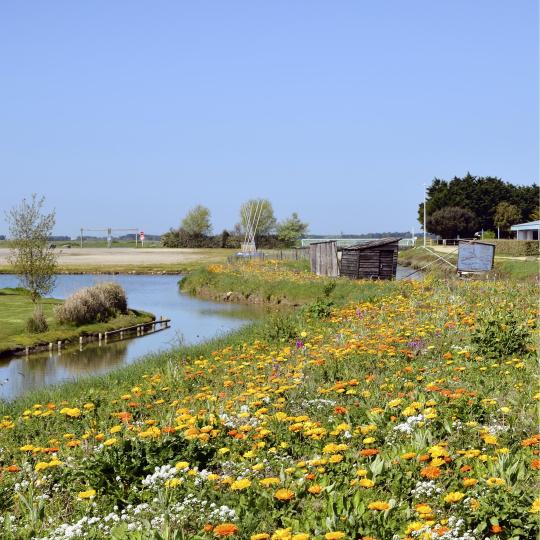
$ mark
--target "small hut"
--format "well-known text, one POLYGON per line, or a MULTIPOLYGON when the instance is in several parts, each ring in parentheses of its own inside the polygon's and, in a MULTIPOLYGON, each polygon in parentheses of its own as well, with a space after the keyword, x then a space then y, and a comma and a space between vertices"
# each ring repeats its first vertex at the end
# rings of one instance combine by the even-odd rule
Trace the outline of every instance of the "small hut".
POLYGON ((395 279, 397 266, 398 246, 399 238, 382 238, 375 240, 360 242, 352 246, 341 248, 341 254, 340 275, 355 279, 395 279))
POLYGON ((311 243, 309 249, 310 262, 311 266, 311 271, 321 276, 337 277, 339 274, 339 269, 336 243, 335 241, 311 243))

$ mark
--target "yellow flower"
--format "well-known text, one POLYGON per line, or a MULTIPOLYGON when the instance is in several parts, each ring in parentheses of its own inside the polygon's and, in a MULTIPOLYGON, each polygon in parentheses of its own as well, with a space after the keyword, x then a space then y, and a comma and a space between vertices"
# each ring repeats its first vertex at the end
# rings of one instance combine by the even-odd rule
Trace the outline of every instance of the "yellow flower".
POLYGON ((251 535, 250 540, 266 540, 270 538, 270 535, 266 533, 259 533, 257 534, 251 535))
POLYGON ((60 414, 64 414, 70 417, 71 417, 75 418, 80 416, 82 414, 81 413, 80 409, 76 408, 69 408, 65 407, 60 410, 60 414))
POLYGON ((39 471, 47 469, 49 467, 49 463, 47 462, 37 462, 35 466, 35 471, 39 471))
POLYGON ((465 495, 463 493, 459 492, 450 492, 444 497, 444 501, 447 503, 452 504, 459 502, 463 499, 465 495))
POLYGON ((288 489, 284 488, 278 490, 274 493, 274 497, 279 500, 284 501, 288 501, 292 500, 295 496, 294 492, 288 489))
POLYGON ((240 491, 246 489, 251 486, 251 481, 248 479, 242 479, 234 481, 231 485, 231 490, 240 491))
POLYGON ((323 488, 319 484, 311 486, 308 488, 308 492, 315 495, 320 494, 323 488))
POLYGON ((329 532, 325 534, 325 540, 339 540, 345 537, 347 535, 343 532, 339 531, 334 531, 336 532, 329 532))
POLYGON ((478 483, 478 480, 474 478, 464 478, 463 480, 463 484, 465 487, 469 487, 473 486, 478 483))
POLYGON ((370 488, 374 486, 375 484, 376 483, 371 480, 366 478, 361 478, 363 479, 359 480, 358 485, 365 488, 370 488))
POLYGON ((387 510, 391 507, 390 506, 387 502, 383 501, 375 501, 367 505, 370 510, 383 511, 387 510))
POLYGON ((414 458, 416 457, 416 453, 414 452, 407 452, 409 453, 402 454, 400 457, 405 460, 409 460, 414 458))
POLYGON ((356 475, 359 476, 363 477, 367 475, 368 471, 365 469, 359 469, 356 471, 356 475))
POLYGON ((338 463, 342 461, 343 459, 343 455, 339 454, 332 454, 329 459, 329 463, 338 463))
POLYGON ((81 492, 79 492, 78 497, 78 498, 83 499, 91 499, 95 497, 96 493, 97 492, 93 489, 91 489, 81 492))
POLYGON ((495 477, 491 477, 485 482, 489 485, 487 486, 493 487, 497 486, 504 485, 506 484, 505 480, 495 477))
POLYGON ((309 534, 305 533, 297 533, 292 536, 291 540, 309 540, 309 534))
POLYGON ((113 434, 114 434, 121 431, 122 430, 122 426, 121 425, 118 425, 114 426, 110 429, 110 433, 113 434))
POLYGON ((540 498, 536 498, 533 502, 530 509, 529 510, 530 513, 540 513, 540 498))
POLYGON ((418 504, 415 508, 418 513, 421 514, 431 514, 432 512, 432 508, 427 504, 418 504))
POLYGON ((189 468, 189 463, 185 461, 177 462, 175 466, 176 470, 183 470, 189 468))
POLYGON ((115 438, 109 438, 103 443, 105 447, 106 446, 111 446, 117 443, 117 439, 115 438))
POLYGON ((168 480, 164 483, 165 487, 172 488, 176 487, 182 483, 182 479, 177 478, 173 478, 168 480))

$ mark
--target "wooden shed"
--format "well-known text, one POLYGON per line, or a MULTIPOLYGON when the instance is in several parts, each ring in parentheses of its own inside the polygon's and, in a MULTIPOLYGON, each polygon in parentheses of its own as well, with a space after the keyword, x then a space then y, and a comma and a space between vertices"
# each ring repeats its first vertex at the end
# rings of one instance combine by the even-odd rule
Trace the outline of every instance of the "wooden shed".
POLYGON ((399 238, 382 238, 380 239, 361 242, 354 245, 342 248, 341 252, 340 275, 355 279, 395 279, 397 267, 398 247, 399 238))
POLYGON ((309 245, 309 252, 311 268, 311 271, 322 276, 337 277, 339 274, 339 269, 336 242, 334 241, 327 242, 313 243, 309 245))

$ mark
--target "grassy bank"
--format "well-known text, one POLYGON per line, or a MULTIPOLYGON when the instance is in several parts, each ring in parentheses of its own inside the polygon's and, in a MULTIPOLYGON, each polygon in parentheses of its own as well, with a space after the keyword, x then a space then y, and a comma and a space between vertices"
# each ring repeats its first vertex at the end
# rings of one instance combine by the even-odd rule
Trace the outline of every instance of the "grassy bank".
POLYGON ((47 332, 32 334, 28 333, 25 327, 27 319, 32 315, 34 307, 27 292, 23 289, 0 289, 0 355, 19 348, 30 347, 60 341, 74 341, 80 336, 113 330, 152 320, 153 316, 149 313, 132 310, 125 314, 120 314, 106 322, 97 323, 75 326, 58 323, 53 315, 54 307, 62 303, 62 301, 53 299, 43 299, 43 309, 49 328, 47 332))
MULTIPOLYGON (((430 278, 421 282, 364 282, 349 290, 356 300, 338 307, 328 314, 306 309, 267 319, 212 343, 170 351, 102 377, 31 394, 3 407, 0 437, 2 475, 0 481, 1 538, 9 539, 43 538, 188 539, 210 540, 227 536, 242 539, 286 539, 429 538, 533 538, 539 526, 540 500, 535 500, 540 464, 536 449, 537 390, 534 386, 536 363, 533 347, 536 319, 534 286, 520 283, 443 281, 430 278)), ((257 279, 280 283, 284 297, 309 301, 324 291, 325 282, 283 266, 258 270, 257 279)), ((223 284, 225 270, 212 269, 223 284)))
POLYGON ((235 265, 222 265, 216 264, 198 268, 188 274, 181 282, 182 290, 191 294, 217 300, 276 305, 291 305, 296 306, 310 303, 322 299, 336 303, 342 303, 346 301, 364 301, 389 292, 395 286, 390 282, 381 282, 377 288, 366 286, 366 282, 355 281, 345 278, 334 279, 316 276, 309 271, 309 263, 305 261, 298 262, 288 261, 270 261, 263 263, 255 262, 242 262, 235 265))
MULTIPOLYGON (((526 260, 518 260, 499 258, 496 257, 493 270, 487 275, 491 279, 503 279, 532 282, 537 280, 540 268, 538 260, 533 258, 526 260)), ((399 263, 417 269, 424 268, 427 264, 426 272, 432 272, 442 277, 451 277, 456 275, 456 270, 443 262, 438 260, 433 254, 421 248, 413 248, 399 253, 399 263)), ((457 265, 457 254, 438 253, 438 255, 457 265)))

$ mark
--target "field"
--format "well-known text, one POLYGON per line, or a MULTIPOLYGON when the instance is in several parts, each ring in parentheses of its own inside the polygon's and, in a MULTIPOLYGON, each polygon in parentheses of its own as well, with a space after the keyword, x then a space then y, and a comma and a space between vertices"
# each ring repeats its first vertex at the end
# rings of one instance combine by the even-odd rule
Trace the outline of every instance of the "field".
MULTIPOLYGON (((0 439, 3 472, 0 484, 1 538, 207 539, 227 537, 246 539, 434 539, 535 538, 539 529, 540 499, 534 499, 538 489, 539 458, 537 365, 534 350, 537 314, 535 286, 524 283, 447 281, 429 277, 421 282, 355 283, 354 301, 340 300, 319 280, 286 265, 263 265, 253 270, 254 278, 287 287, 289 298, 305 295, 302 309, 272 317, 212 343, 158 355, 107 376, 33 394, 3 406, 0 439), (307 297, 310 281, 319 283, 307 297)), ((226 276, 228 269, 217 264, 206 271, 219 277, 205 285, 239 278, 226 276)))
MULTIPOLYGON (((127 273, 131 272, 142 273, 164 272, 179 273, 202 263, 223 262, 235 250, 225 249, 187 249, 146 248, 121 247, 109 248, 84 247, 86 248, 57 249, 60 253, 58 262, 60 273, 127 273)), ((7 261, 9 248, 0 248, 0 272, 9 273, 11 270, 7 261)))
POLYGON ((47 332, 36 334, 28 334, 25 328, 26 320, 32 315, 34 307, 28 294, 22 289, 0 289, 0 353, 19 347, 31 346, 41 344, 55 343, 59 340, 73 340, 82 334, 107 331, 144 322, 151 320, 151 315, 147 313, 130 311, 129 313, 116 316, 105 323, 88 324, 77 327, 58 323, 55 319, 53 311, 55 306, 61 304, 60 300, 48 299, 43 299, 43 310, 50 328, 47 332))

